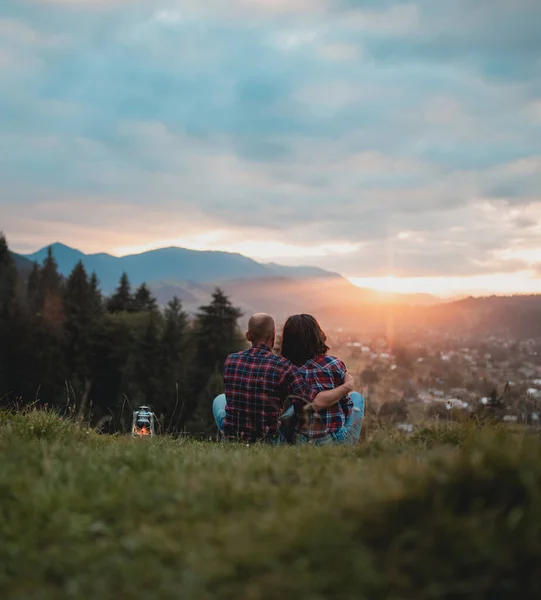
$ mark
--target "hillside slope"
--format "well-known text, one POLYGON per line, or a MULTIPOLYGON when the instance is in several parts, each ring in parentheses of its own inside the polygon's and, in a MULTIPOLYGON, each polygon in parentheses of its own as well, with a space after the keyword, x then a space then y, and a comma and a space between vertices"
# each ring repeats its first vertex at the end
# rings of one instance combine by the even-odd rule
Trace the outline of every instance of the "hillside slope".
POLYGON ((145 598, 214 600, 283 598, 299 600, 371 598, 472 599, 538 599, 541 589, 537 567, 541 560, 541 443, 538 436, 504 429, 476 429, 454 424, 425 427, 406 437, 391 431, 368 431, 368 439, 355 447, 274 447, 269 445, 215 444, 159 436, 153 440, 134 440, 127 436, 100 436, 51 413, 10 414, 0 411, 0 575, 3 599, 92 599, 109 600, 145 598))

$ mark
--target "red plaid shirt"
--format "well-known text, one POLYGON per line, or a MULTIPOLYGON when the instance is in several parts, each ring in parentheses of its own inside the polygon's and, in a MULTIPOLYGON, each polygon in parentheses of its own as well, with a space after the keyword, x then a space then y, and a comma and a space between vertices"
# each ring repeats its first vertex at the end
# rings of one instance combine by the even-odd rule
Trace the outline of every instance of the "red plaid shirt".
MULTIPOLYGON (((347 417, 351 414, 352 404, 347 396, 330 408, 316 412, 299 401, 295 402, 296 411, 299 417, 298 426, 298 432, 312 439, 320 438, 339 429, 344 426, 347 417)), ((309 361, 301 368, 305 373, 306 379, 311 388, 313 397, 320 392, 338 387, 344 383, 347 368, 343 361, 335 357, 324 355, 319 355, 309 361)))
POLYGON ((251 349, 228 356, 224 368, 224 377, 226 401, 226 415, 224 423, 224 434, 229 437, 240 437, 254 441, 274 436, 277 431, 277 425, 281 410, 287 397, 291 395, 301 396, 311 403, 320 390, 311 390, 306 381, 303 372, 286 359, 275 355, 267 345, 255 343, 251 349))

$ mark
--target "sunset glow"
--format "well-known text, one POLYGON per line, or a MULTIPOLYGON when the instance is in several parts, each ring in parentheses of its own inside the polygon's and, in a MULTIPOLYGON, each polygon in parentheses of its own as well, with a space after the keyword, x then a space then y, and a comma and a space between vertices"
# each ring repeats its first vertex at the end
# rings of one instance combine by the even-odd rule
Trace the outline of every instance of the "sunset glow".
POLYGON ((417 277, 403 278, 391 276, 379 277, 348 277, 352 283, 360 287, 373 289, 384 292, 411 294, 420 293, 429 294, 445 298, 469 295, 478 296, 496 294, 506 295, 536 293, 541 293, 541 278, 535 278, 534 273, 529 271, 521 271, 516 273, 500 273, 485 275, 458 277, 417 277))
POLYGON ((446 298, 465 295, 541 293, 541 102, 538 81, 540 3, 533 0, 477 3, 474 18, 464 18, 468 2, 303 0, 273 0, 108 2, 103 0, 29 2, 2 0, 0 12, 0 86, 9 92, 0 98, 0 173, 0 224, 14 253, 29 255, 56 241, 87 254, 107 253, 119 257, 169 247, 238 253, 262 263, 314 267, 346 276, 356 285, 391 292, 432 294, 446 298))

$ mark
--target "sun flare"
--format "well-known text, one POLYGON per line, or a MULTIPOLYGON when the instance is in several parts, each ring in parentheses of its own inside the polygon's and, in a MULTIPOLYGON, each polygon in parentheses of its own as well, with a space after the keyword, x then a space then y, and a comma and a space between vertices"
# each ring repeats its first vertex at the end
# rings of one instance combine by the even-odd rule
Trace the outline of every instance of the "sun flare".
POLYGON ((378 277, 348 277, 350 282, 360 287, 373 289, 378 291, 391 293, 412 294, 422 293, 443 297, 449 297, 469 295, 483 295, 500 294, 507 295, 531 293, 541 293, 541 278, 536 278, 532 271, 521 271, 514 273, 500 273, 484 275, 469 276, 405 277, 397 277, 393 275, 378 277))

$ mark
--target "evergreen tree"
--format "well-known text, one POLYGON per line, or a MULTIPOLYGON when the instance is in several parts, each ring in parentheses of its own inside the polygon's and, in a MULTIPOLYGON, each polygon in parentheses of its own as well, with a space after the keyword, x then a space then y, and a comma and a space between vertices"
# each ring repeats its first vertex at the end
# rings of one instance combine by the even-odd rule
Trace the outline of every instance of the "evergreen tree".
POLYGON ((41 270, 37 262, 33 262, 33 267, 28 277, 27 284, 27 302, 30 313, 34 316, 40 311, 39 291, 40 273, 41 270))
POLYGON ((103 298, 101 292, 98 277, 94 271, 91 276, 89 284, 90 290, 90 298, 91 296, 93 314, 97 317, 103 314, 103 298))
POLYGON ((0 232, 0 326, 9 319, 12 313, 16 295, 17 283, 17 272, 13 258, 8 248, 7 242, 3 234, 0 232))
POLYGON ((132 312, 134 303, 131 291, 131 286, 127 274, 123 273, 121 277, 119 285, 114 295, 108 300, 108 310, 110 313, 125 312, 132 312))
POLYGON ((58 271, 58 266, 52 252, 52 248, 49 246, 47 255, 39 272, 39 277, 37 283, 36 297, 38 313, 41 314, 44 321, 53 327, 61 327, 64 318, 62 297, 63 287, 62 278, 58 271))
POLYGON ((196 319, 195 330, 197 366, 206 374, 205 381, 213 370, 217 368, 221 371, 226 357, 232 352, 239 349, 242 345, 242 340, 237 325, 237 320, 242 316, 242 312, 232 305, 230 301, 220 288, 216 288, 210 304, 199 308, 199 312, 196 319))
POLYGON ((185 405, 189 398, 190 390, 188 377, 191 364, 189 358, 187 327, 187 314, 183 312, 180 300, 175 296, 165 309, 165 319, 162 343, 161 377, 162 385, 162 397, 164 405, 165 424, 167 429, 174 429, 182 417, 185 405))
POLYGON ((131 395, 137 403, 151 405, 156 413, 163 412, 161 373, 160 322, 160 315, 150 314, 143 331, 135 345, 133 359, 133 378, 137 386, 131 395))
MULTIPOLYGON (((124 394, 130 394, 129 384, 134 378, 134 369, 129 369, 136 342, 136 333, 133 321, 134 316, 123 313, 117 314, 106 314, 97 320, 92 338, 91 366, 92 380, 93 413, 99 418, 107 414, 111 411, 116 412, 120 421, 122 406, 126 404, 124 394)), ((124 411, 122 423, 129 426, 129 416, 124 411)))
POLYGON ((12 257, 9 251, 6 239, 2 233, 0 233, 0 340, 2 340, 0 347, 0 397, 10 391, 12 382, 13 356, 14 346, 16 339, 14 328, 14 320, 16 309, 17 279, 17 271, 12 257))
POLYGON ((46 290, 48 292, 58 292, 61 290, 62 282, 62 278, 58 271, 58 265, 52 251, 52 247, 49 247, 47 251, 47 256, 44 261, 42 267, 40 281, 42 289, 46 290))
POLYGON ((212 423, 212 399, 208 392, 208 383, 213 373, 222 373, 225 360, 229 354, 242 348, 244 344, 237 326, 237 321, 243 313, 231 304, 228 298, 221 289, 216 288, 209 305, 201 306, 195 322, 194 340, 195 350, 195 365, 192 378, 192 399, 189 408, 189 417, 197 406, 197 415, 206 414, 209 422, 212 423))
POLYGON ((29 349, 27 370, 33 380, 33 387, 41 390, 41 398, 44 403, 54 404, 65 400, 65 393, 66 367, 64 357, 64 323, 65 317, 63 297, 63 282, 50 247, 41 269, 34 267, 28 282, 30 314, 28 344, 29 349))
POLYGON ((156 312, 158 308, 156 299, 151 294, 150 290, 144 282, 136 291, 133 302, 133 308, 134 312, 156 312))
POLYGON ((65 301, 66 320, 65 325, 66 342, 65 346, 66 354, 66 363, 70 376, 80 389, 82 382, 90 378, 90 358, 92 326, 95 320, 94 301, 92 297, 90 283, 83 264, 80 260, 74 268, 68 279, 66 286, 65 301))

